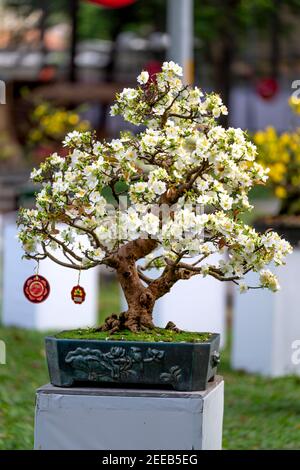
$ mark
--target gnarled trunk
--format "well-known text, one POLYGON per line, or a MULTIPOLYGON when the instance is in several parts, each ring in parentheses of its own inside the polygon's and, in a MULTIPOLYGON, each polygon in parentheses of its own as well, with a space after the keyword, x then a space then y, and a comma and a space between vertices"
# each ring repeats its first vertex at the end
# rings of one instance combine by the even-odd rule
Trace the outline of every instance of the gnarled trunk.
POLYGON ((132 331, 136 331, 143 329, 153 328, 152 314, 155 301, 156 300, 153 294, 143 284, 139 277, 135 263, 136 262, 125 262, 124 268, 118 269, 117 275, 125 296, 128 306, 128 311, 123 313, 125 321, 124 322, 124 326, 132 331))
MULTIPOLYGON (((118 279, 123 290, 128 306, 128 310, 119 315, 113 314, 105 320, 104 325, 100 327, 100 330, 112 333, 126 329, 135 332, 154 328, 152 316, 154 305, 156 300, 168 292, 177 280, 187 278, 191 276, 190 272, 185 273, 185 269, 179 272, 173 265, 166 267, 162 275, 157 279, 149 282, 149 285, 144 285, 140 277, 136 264, 139 259, 143 258, 153 251, 157 245, 157 241, 150 239, 137 239, 122 246, 109 260, 109 265, 116 270, 118 279)), ((171 324, 171 328, 174 329, 175 325, 171 324)))
POLYGON ((112 332, 118 331, 124 329, 128 329, 134 332, 141 330, 150 329, 154 327, 152 318, 152 314, 156 298, 153 294, 142 282, 139 277, 137 269, 135 256, 125 253, 124 255, 118 256, 117 276, 125 296, 128 306, 128 310, 120 314, 119 316, 115 314, 106 319, 102 329, 112 332))

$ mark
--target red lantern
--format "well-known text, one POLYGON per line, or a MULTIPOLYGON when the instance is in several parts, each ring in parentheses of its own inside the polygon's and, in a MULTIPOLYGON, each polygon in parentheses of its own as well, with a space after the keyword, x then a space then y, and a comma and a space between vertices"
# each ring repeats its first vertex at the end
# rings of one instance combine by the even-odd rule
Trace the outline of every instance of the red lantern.
POLYGON ((277 80, 273 78, 263 78, 258 81, 258 82, 256 86, 256 90, 259 96, 264 99, 266 100, 270 100, 271 99, 278 93, 279 87, 277 80))
POLYGON ((25 296, 30 302, 37 303, 43 302, 49 296, 50 290, 50 286, 47 280, 43 276, 37 275, 33 275, 26 280, 23 287, 23 291, 25 296))
POLYGON ((103 6, 109 8, 121 8, 127 6, 128 6, 136 1, 137 0, 86 0, 89 2, 94 4, 103 6))
POLYGON ((155 82, 156 80, 156 75, 162 71, 162 64, 161 62, 156 60, 153 60, 146 63, 144 69, 149 73, 150 81, 155 82))
POLYGON ((79 285, 75 286, 74 286, 71 292, 71 297, 75 304, 82 304, 85 300, 86 294, 84 288, 79 285))

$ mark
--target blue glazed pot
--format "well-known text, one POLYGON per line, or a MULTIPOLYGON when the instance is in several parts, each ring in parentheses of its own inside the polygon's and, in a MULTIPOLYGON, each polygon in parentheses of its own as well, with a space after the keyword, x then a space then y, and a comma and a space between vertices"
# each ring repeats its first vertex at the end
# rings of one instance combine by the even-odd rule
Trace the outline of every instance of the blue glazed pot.
POLYGON ((200 343, 176 342, 148 342, 75 339, 62 339, 50 336, 46 338, 46 352, 51 384, 55 386, 64 387, 70 387, 74 385, 95 383, 99 385, 110 384, 127 385, 131 384, 139 386, 143 385, 147 387, 156 386, 171 388, 183 391, 205 390, 209 381, 214 379, 219 361, 219 352, 220 334, 212 334, 208 340, 200 343))

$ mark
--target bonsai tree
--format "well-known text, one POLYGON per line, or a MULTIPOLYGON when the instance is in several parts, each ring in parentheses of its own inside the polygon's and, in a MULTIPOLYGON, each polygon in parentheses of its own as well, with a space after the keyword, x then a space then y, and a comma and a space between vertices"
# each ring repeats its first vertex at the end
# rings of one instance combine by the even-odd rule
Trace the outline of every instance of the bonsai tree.
POLYGON ((216 120, 227 111, 219 96, 213 93, 205 95, 197 88, 186 87, 181 82, 182 68, 173 62, 165 62, 160 73, 151 81, 145 71, 138 76, 138 88, 124 88, 111 109, 111 115, 122 115, 125 120, 137 126, 139 132, 135 135, 124 131, 118 139, 99 142, 93 133, 73 131, 63 141, 69 152, 64 158, 55 153, 31 173, 33 181, 41 184, 42 188, 36 197, 36 210, 20 210, 19 223, 21 227, 19 234, 27 259, 41 260, 47 257, 61 265, 76 270, 85 270, 100 265, 105 265, 115 270, 128 304, 128 310, 118 315, 114 314, 99 328, 112 332, 126 328, 134 332, 153 328, 152 312, 156 300, 168 293, 177 281, 189 279, 194 276, 212 276, 221 281, 233 281, 244 292, 248 287, 242 279, 249 270, 260 272, 260 286, 275 291, 279 288, 275 275, 264 267, 272 261, 281 266, 287 254, 291 252, 291 246, 275 232, 260 234, 241 220, 242 213, 251 208, 247 195, 252 185, 264 183, 268 176, 261 165, 255 162, 256 149, 241 129, 223 129, 216 120), (158 278, 149 278, 148 271, 153 267, 162 269, 158 278), (210 262, 211 254, 228 253, 218 262, 210 262), (137 262, 144 258, 143 267, 137 262))
MULTIPOLYGON (((281 203, 279 216, 289 215, 287 216, 300 216, 300 127, 296 127, 294 130, 278 134, 274 128, 270 126, 263 131, 258 131, 254 136, 254 141, 258 149, 258 159, 263 166, 269 168, 269 183, 273 190, 276 197, 280 199, 281 203)), ((290 97, 289 104, 292 110, 298 115, 300 114, 300 98, 290 97)))

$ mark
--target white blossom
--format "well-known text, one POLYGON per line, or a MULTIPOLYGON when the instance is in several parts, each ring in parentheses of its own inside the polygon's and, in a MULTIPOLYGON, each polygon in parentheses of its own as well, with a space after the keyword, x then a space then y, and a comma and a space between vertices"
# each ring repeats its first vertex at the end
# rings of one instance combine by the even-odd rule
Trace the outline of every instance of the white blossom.
POLYGON ((142 85, 144 85, 148 82, 149 78, 149 73, 146 71, 142 71, 140 75, 137 78, 137 82, 142 85))
POLYGON ((260 273, 260 280, 261 286, 269 289, 275 292, 280 288, 278 281, 276 277, 271 271, 267 270, 261 270, 260 273))
POLYGON ((248 291, 248 287, 246 283, 242 282, 239 282, 239 292, 242 293, 246 293, 248 291))

